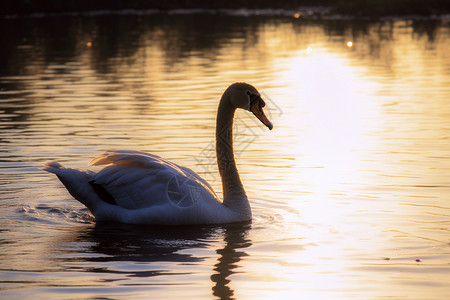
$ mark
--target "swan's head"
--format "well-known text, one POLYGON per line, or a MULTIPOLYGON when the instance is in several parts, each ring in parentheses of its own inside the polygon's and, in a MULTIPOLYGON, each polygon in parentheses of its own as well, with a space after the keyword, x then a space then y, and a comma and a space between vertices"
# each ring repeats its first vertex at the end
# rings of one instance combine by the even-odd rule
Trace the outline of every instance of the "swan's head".
POLYGON ((271 130, 273 128, 273 124, 269 120, 264 113, 263 108, 265 106, 265 102, 264 102, 256 88, 249 84, 241 82, 231 85, 227 90, 230 94, 231 104, 237 108, 245 109, 253 113, 259 120, 271 130))

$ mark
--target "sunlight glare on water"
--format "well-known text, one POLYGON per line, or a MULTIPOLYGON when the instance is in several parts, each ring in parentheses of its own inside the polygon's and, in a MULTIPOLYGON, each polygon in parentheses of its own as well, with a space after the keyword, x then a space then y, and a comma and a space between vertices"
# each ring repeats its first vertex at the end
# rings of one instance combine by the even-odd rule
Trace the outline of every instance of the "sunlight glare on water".
POLYGON ((450 34, 447 22, 386 21, 382 22, 310 21, 295 17, 143 14, 112 15, 32 18, 3 20, 16 34, 1 36, 0 110, 0 185, 1 225, 0 294, 6 298, 62 298, 167 299, 167 294, 174 298, 267 299, 282 297, 289 299, 447 299, 450 262, 449 218, 450 132, 450 34), (215 118, 218 101, 226 86, 240 80, 255 85, 265 97, 267 114, 274 124, 272 132, 254 120, 252 113, 240 111, 236 114, 234 147, 238 168, 252 206, 254 221, 248 225, 179 227, 171 228, 96 223, 85 208, 67 193, 57 178, 40 170, 45 162, 57 161, 69 167, 86 168, 93 157, 110 148, 147 151, 191 168, 208 180, 221 198, 222 192, 215 159, 214 140, 215 118))

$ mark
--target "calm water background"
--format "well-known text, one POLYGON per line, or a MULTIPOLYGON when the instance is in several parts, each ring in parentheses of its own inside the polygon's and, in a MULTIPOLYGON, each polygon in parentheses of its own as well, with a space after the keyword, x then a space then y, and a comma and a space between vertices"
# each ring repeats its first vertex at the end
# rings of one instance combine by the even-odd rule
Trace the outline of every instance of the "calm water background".
POLYGON ((288 16, 233 16, 202 14, 96 14, 87 16, 61 16, 1 20, 0 45, 0 297, 7 299, 140 299, 196 299, 203 298, 274 299, 450 299, 450 27, 447 21, 400 21, 365 22, 304 20, 288 16), (215 113, 220 95, 230 83, 243 80, 254 84, 266 96, 268 112, 276 128, 269 132, 244 111, 237 113, 235 147, 239 170, 253 208, 254 222, 246 225, 169 228, 94 223, 87 210, 67 193, 55 176, 38 169, 46 162, 55 160, 72 167, 86 168, 90 159, 107 149, 133 149, 151 152, 192 168, 209 181, 221 196, 221 187, 215 163, 214 142, 215 113))

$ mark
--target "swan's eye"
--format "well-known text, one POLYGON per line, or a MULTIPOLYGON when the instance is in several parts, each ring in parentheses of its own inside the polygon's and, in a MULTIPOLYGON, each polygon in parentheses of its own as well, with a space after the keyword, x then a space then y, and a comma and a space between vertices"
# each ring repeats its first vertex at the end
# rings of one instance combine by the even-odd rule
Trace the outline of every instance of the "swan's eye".
POLYGON ((249 97, 249 102, 250 100, 249 107, 250 107, 254 106, 257 102, 262 101, 262 100, 259 95, 256 95, 249 92, 247 92, 247 93, 249 97))
POLYGON ((250 110, 252 103, 252 93, 251 95, 250 91, 247 90, 246 93, 248 96, 248 106, 247 110, 251 111, 250 110))

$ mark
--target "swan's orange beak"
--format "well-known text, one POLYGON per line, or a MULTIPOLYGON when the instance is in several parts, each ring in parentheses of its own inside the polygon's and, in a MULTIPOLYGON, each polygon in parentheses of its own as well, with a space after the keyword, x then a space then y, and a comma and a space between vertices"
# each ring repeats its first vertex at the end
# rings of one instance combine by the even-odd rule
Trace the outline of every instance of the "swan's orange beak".
POLYGON ((255 101, 255 102, 250 108, 250 109, 255 116, 265 125, 270 129, 268 130, 272 130, 273 126, 273 125, 268 119, 265 115, 263 109, 262 110, 263 105, 262 105, 261 101, 255 101))

